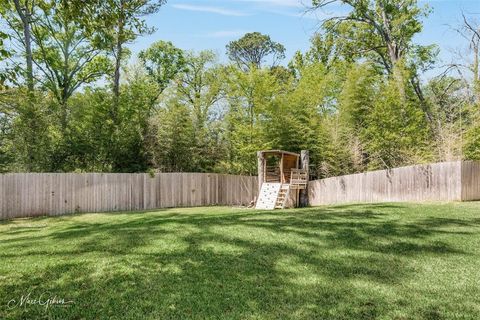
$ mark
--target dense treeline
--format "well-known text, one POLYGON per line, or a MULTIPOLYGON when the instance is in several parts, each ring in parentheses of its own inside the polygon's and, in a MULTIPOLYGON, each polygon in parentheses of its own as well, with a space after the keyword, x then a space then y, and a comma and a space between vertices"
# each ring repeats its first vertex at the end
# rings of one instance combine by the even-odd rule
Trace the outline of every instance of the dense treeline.
MULTIPOLYGON (((211 51, 185 52, 169 42, 157 41, 133 58, 127 45, 138 37, 154 31, 145 24, 144 16, 157 12, 165 1, 133 0, 80 1, 70 0, 10 0, 1 2, 0 57, 0 171, 39 171, 60 172, 83 171, 110 172, 185 171, 252 174, 256 172, 256 151, 261 149, 310 150, 314 173, 322 177, 416 163, 461 159, 480 159, 480 78, 479 63, 480 29, 468 15, 458 30, 468 42, 469 52, 437 76, 426 77, 425 73, 437 63, 437 47, 416 45, 412 38, 422 30, 421 19, 429 13, 427 8, 418 7, 416 0, 377 0, 361 1, 337 0, 352 9, 344 16, 324 20, 320 31, 312 36, 311 47, 307 52, 297 52, 292 61, 286 62, 284 46, 261 33, 250 33, 227 45, 229 64, 219 64, 219 58, 211 51)), ((312 10, 330 5, 332 1, 313 0, 312 10)))

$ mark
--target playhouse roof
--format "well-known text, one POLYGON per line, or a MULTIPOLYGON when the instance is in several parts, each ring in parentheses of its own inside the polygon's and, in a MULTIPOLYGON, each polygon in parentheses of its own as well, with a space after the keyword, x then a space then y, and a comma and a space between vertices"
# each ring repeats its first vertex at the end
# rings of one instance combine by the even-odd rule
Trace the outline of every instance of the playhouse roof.
POLYGON ((274 155, 283 155, 281 154, 289 155, 297 157, 300 157, 300 155, 296 153, 286 151, 282 150, 262 150, 261 153, 265 155, 267 154, 274 155))

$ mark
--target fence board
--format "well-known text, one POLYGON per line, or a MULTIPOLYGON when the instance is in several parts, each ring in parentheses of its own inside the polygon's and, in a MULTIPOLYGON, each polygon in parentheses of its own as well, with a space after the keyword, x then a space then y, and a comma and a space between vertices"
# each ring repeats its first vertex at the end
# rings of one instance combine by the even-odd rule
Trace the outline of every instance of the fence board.
POLYGON ((257 193, 257 178, 215 174, 191 173, 160 173, 152 177, 148 174, 115 174, 93 173, 78 174, 70 173, 14 173, 0 175, 0 219, 46 215, 58 215, 79 212, 98 212, 153 209, 158 208, 217 205, 248 205, 257 193))
POLYGON ((309 182, 309 196, 310 206, 346 203, 398 202, 407 201, 452 201, 471 200, 475 195, 480 198, 480 163, 469 163, 468 168, 460 161, 405 167, 323 179, 309 182), (470 177, 468 192, 464 191, 465 187, 461 183, 466 181, 466 176, 470 177))
POLYGON ((461 196, 463 201, 467 201, 480 200, 480 162, 468 161, 462 162, 462 194, 461 196))
MULTIPOLYGON (((43 173, 17 173, 0 175, 0 219, 46 215, 58 215, 79 212, 97 212, 211 205, 247 205, 256 197, 258 186, 256 177, 195 173, 161 173, 152 177, 147 174, 114 174, 92 173, 81 174, 43 173)), ((459 201, 480 200, 480 162, 462 162, 458 161, 391 169, 331 178, 308 182, 310 205, 321 205, 346 203, 413 201, 459 201)))

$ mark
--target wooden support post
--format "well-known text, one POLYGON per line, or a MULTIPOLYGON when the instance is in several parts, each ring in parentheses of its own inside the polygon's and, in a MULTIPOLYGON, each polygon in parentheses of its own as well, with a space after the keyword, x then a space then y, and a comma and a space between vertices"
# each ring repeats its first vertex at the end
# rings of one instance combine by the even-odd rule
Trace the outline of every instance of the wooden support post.
POLYGON ((281 156, 280 163, 279 167, 280 165, 280 183, 283 184, 285 183, 284 178, 284 172, 283 168, 284 162, 284 155, 282 152, 281 156))
POLYGON ((308 200, 308 190, 309 170, 309 151, 307 150, 302 150, 301 152, 300 165, 301 169, 305 170, 307 178, 307 188, 300 191, 299 204, 300 207, 306 207, 309 205, 308 200))
POLYGON ((263 153, 259 151, 260 152, 257 152, 258 173, 258 190, 257 194, 259 195, 260 193, 261 187, 264 182, 265 176, 265 159, 263 153))
MULTIPOLYGON (((300 207, 300 191, 301 190, 297 189, 295 191, 295 207, 300 207)), ((296 168, 300 168, 300 159, 298 156, 296 159, 296 168)))

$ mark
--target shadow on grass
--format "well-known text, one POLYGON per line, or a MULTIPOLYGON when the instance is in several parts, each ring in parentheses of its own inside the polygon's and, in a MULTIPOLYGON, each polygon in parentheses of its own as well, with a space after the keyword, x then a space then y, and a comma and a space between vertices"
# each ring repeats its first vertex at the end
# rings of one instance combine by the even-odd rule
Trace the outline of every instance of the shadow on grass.
MULTIPOLYGON (((235 211, 229 214, 213 213, 177 213, 168 211, 121 214, 121 221, 113 214, 100 222, 84 222, 80 221, 55 228, 41 235, 28 234, 7 239, 2 244, 0 259, 14 263, 40 263, 32 272, 21 272, 0 286, 1 304, 5 298, 21 296, 29 291, 33 297, 46 293, 74 300, 74 305, 68 307, 0 309, 0 317, 29 318, 45 317, 68 319, 84 318, 88 319, 105 318, 119 319, 208 318, 220 319, 271 318, 295 319, 316 318, 341 319, 371 319, 388 317, 391 311, 391 300, 377 288, 387 285, 399 286, 417 272, 409 258, 417 256, 440 256, 469 254, 435 238, 445 232, 441 228, 451 226, 476 227, 480 224, 478 220, 461 220, 430 217, 409 222, 388 219, 382 209, 398 209, 402 206, 368 205, 356 210, 354 206, 275 212, 235 211), (42 259, 49 259, 49 263, 41 263, 42 259), (359 281, 369 285, 358 285, 359 281)), ((426 318, 431 314, 439 315, 435 307, 418 311, 420 316, 426 318)))

